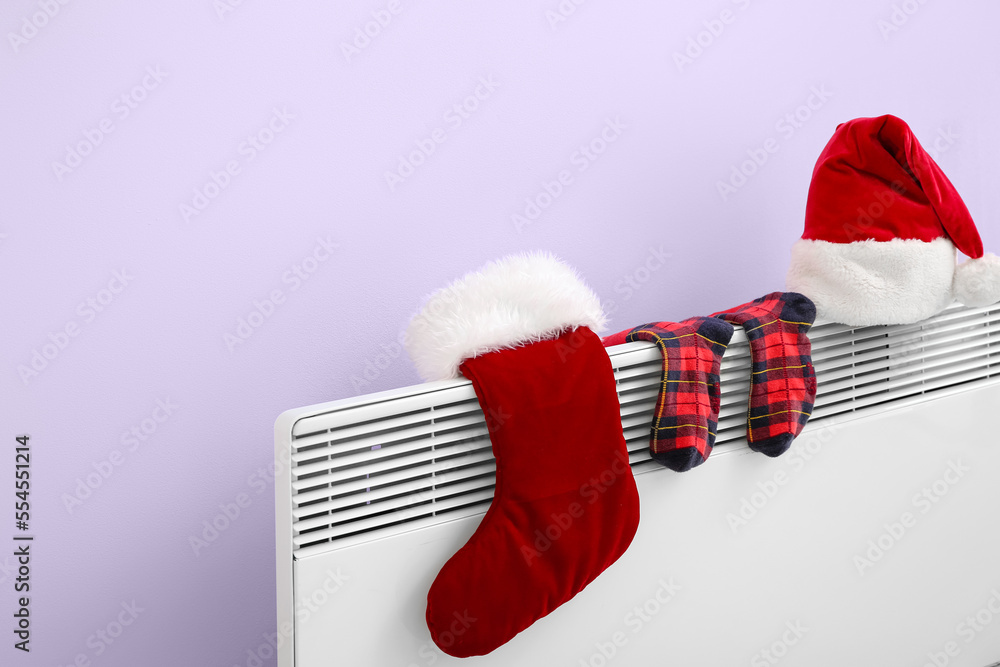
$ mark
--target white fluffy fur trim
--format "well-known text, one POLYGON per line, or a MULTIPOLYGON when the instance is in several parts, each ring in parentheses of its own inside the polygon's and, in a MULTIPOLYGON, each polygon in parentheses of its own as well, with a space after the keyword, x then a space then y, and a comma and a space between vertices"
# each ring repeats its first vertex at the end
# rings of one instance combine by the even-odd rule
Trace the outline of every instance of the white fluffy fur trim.
POLYGON ((955 249, 950 239, 943 237, 930 242, 913 239, 896 239, 886 242, 867 240, 850 243, 833 243, 825 241, 800 239, 792 248, 792 257, 786 280, 787 290, 805 294, 816 304, 818 317, 853 326, 863 326, 914 323, 938 313, 952 303, 952 284, 955 271, 955 249))
POLYGON ((981 258, 968 260, 957 267, 954 279, 954 295, 962 303, 971 307, 977 307, 991 305, 1000 301, 1000 258, 991 253, 987 253, 981 258))
POLYGON ((514 254, 492 262, 431 295, 424 307, 411 321, 406 332, 405 345, 421 376, 428 380, 458 377, 461 361, 489 352, 554 337, 568 329, 586 326, 597 332, 603 329, 606 321, 598 296, 589 289, 572 268, 548 253, 514 254))

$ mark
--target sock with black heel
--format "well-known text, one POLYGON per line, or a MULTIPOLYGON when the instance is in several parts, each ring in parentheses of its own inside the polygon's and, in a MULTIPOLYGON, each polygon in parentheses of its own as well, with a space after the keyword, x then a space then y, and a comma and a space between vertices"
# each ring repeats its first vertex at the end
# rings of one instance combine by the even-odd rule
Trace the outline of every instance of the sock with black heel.
POLYGON ((659 463, 678 472, 686 471, 704 462, 714 446, 721 397, 719 375, 722 357, 734 331, 732 325, 718 318, 695 317, 678 323, 666 322, 649 323, 603 339, 604 346, 641 340, 655 342, 664 358, 659 393, 654 411, 649 448, 651 457, 659 463))
POLYGON ((750 448, 774 458, 785 452, 807 422, 813 409, 816 393, 816 379, 811 359, 811 345, 807 333, 815 320, 816 309, 812 301, 802 294, 775 292, 734 308, 716 313, 712 316, 743 327, 749 341, 752 363, 750 392, 747 423, 747 440, 750 448))

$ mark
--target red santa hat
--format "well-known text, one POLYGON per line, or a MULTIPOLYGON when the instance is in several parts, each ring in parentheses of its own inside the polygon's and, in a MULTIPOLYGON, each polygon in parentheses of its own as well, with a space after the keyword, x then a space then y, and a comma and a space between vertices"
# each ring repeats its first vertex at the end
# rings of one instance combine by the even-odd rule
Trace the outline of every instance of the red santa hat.
POLYGON ((891 114, 874 118, 859 118, 840 125, 816 162, 808 196, 803 237, 793 245, 786 289, 807 295, 816 305, 820 317, 854 326, 912 323, 934 315, 957 299, 967 306, 984 306, 1000 301, 1000 259, 991 253, 984 256, 983 245, 970 213, 953 185, 923 148, 905 122, 891 114), (956 268, 955 248, 971 259, 956 268))

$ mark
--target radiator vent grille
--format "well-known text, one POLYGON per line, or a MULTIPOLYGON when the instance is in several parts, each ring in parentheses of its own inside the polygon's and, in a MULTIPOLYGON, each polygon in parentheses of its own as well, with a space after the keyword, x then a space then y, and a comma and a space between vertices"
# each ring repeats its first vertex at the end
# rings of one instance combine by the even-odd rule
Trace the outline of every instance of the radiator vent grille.
MULTIPOLYGON (((423 384, 393 393, 391 397, 363 396, 326 405, 324 412, 298 420, 292 430, 292 499, 294 555, 300 558, 487 511, 493 495, 496 468, 484 418, 470 383, 464 379, 423 384)), ((817 323, 810 332, 819 390, 811 424, 842 415, 858 416, 885 406, 921 400, 927 395, 952 392, 974 384, 1000 381, 1000 306, 976 309, 954 306, 934 318, 915 325, 855 328, 829 323, 817 323)), ((634 471, 667 471, 650 460, 646 448, 660 371, 660 354, 652 343, 636 342, 609 349, 620 399, 623 429, 634 471)), ((723 391, 716 450, 745 445, 745 420, 749 382, 749 348, 739 326, 721 369, 723 391)))

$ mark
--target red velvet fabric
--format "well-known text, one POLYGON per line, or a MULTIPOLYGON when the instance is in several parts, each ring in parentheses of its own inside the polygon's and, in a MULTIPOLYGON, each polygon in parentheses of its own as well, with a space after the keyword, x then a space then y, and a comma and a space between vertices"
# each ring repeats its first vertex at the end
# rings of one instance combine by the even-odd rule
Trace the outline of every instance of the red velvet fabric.
POLYGON ((957 191, 940 168, 921 146, 905 122, 891 114, 873 118, 860 118, 839 125, 816 163, 808 195, 803 239, 848 243, 869 239, 882 242, 894 239, 919 239, 925 243, 948 235, 959 250, 971 258, 980 258, 984 253, 979 234, 967 208, 957 191))
POLYGON ((555 338, 465 360, 460 369, 472 382, 487 419, 497 470, 493 503, 474 534, 443 566, 428 592, 426 619, 433 640, 444 652, 459 658, 489 653, 572 598, 621 556, 629 545, 637 529, 639 517, 638 497, 622 432, 619 406, 610 359, 592 330, 582 327, 555 338))

